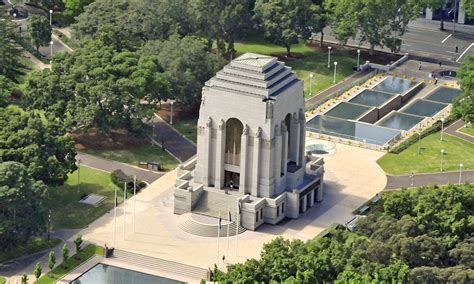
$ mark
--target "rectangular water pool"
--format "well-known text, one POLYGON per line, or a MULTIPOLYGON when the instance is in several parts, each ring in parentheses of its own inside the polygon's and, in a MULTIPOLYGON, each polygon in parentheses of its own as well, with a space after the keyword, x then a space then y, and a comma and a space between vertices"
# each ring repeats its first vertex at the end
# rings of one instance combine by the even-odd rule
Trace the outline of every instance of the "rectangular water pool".
POLYGON ((400 130, 408 130, 410 129, 425 118, 425 117, 408 114, 395 111, 391 113, 387 116, 387 117, 377 123, 377 125, 400 130))
POLYGON ((448 104, 441 103, 422 99, 419 99, 412 103, 402 110, 399 110, 403 113, 412 114, 420 116, 430 117, 434 115, 440 111, 448 106, 448 104))
POLYGON ((371 107, 355 104, 346 102, 342 102, 336 106, 325 113, 325 115, 338 118, 349 119, 356 119, 366 112, 371 109, 371 107))
POLYGON ((153 284, 157 283, 164 284, 180 284, 184 282, 143 273, 121 268, 100 263, 95 266, 70 283, 75 284, 107 284, 111 283, 116 284, 153 284))
POLYGON ((404 93, 411 88, 418 84, 417 82, 405 79, 403 79, 398 77, 388 76, 381 82, 373 87, 374 88, 371 89, 390 93, 397 94, 402 94, 404 93))
POLYGON ((367 89, 366 89, 351 99, 349 102, 354 103, 356 103, 362 105, 378 107, 382 105, 391 99, 395 96, 394 94, 378 91, 367 89))
POLYGON ((324 115, 319 115, 306 122, 307 130, 314 132, 342 138, 354 140, 382 146, 394 138, 399 136, 401 132, 398 130, 391 129, 366 123, 336 118, 324 115))
POLYGON ((444 103, 448 103, 448 104, 452 103, 453 99, 460 95, 460 90, 446 87, 440 87, 434 91, 426 97, 423 99, 444 103))

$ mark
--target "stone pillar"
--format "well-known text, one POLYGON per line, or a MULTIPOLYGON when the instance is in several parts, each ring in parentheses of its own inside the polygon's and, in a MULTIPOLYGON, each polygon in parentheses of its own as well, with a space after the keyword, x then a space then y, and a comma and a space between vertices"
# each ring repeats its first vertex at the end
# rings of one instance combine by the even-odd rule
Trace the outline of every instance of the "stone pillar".
POLYGON ((429 20, 432 20, 433 18, 433 10, 429 8, 426 8, 425 12, 426 14, 425 18, 429 20))
POLYGON ((460 0, 462 1, 459 1, 458 21, 456 21, 460 24, 465 24, 466 18, 466 9, 464 1, 460 0))
POLYGON ((253 168, 252 175, 252 180, 251 195, 257 197, 258 195, 259 173, 260 155, 261 133, 262 130, 259 126, 258 128, 254 138, 253 153, 253 163, 252 170, 253 168))
POLYGON ((321 202, 323 199, 324 180, 324 175, 322 174, 320 178, 321 178, 320 183, 319 189, 318 189, 316 201, 319 202, 321 202))
POLYGON ((246 172, 247 164, 248 138, 249 140, 248 132, 249 128, 246 124, 243 129, 243 131, 241 139, 241 151, 240 172, 240 178, 239 193, 242 194, 247 194, 245 193, 249 190, 246 190, 246 172))
POLYGON ((298 155, 300 163, 299 165, 303 164, 304 166, 305 162, 305 136, 305 129, 306 131, 305 124, 306 124, 305 117, 303 110, 300 110, 299 115, 299 146, 298 155))
POLYGON ((281 173, 284 175, 286 175, 287 170, 288 150, 288 132, 285 123, 283 122, 281 126, 282 138, 282 145, 281 164, 281 173))
POLYGON ((277 189, 280 184, 281 178, 281 174, 282 154, 282 136, 280 131, 280 127, 279 125, 275 125, 275 133, 274 137, 275 141, 274 158, 274 163, 272 166, 274 170, 274 176, 275 182, 277 189))
POLYGON ((212 146, 212 118, 208 116, 208 119, 206 123, 204 134, 205 135, 204 140, 205 141, 204 146, 204 151, 202 152, 205 158, 203 164, 203 185, 207 186, 211 183, 209 182, 210 164, 210 156, 212 156, 205 153, 211 153, 209 152, 213 151, 212 146))
POLYGON ((307 211, 307 197, 306 195, 301 199, 300 197, 300 202, 302 202, 303 203, 302 208, 303 213, 307 211))
POLYGON ((216 162, 215 173, 215 188, 216 188, 220 189, 224 187, 224 162, 225 140, 225 124, 224 120, 221 119, 218 125, 216 141, 216 159, 215 164, 216 162))
POLYGON ((310 197, 309 207, 312 207, 314 204, 314 200, 315 190, 314 190, 309 193, 310 197))
POLYGON ((292 138, 295 143, 291 145, 294 148, 290 150, 292 154, 293 152, 292 158, 296 164, 297 166, 301 165, 300 152, 300 148, 301 132, 299 120, 295 113, 293 116, 292 123, 292 131, 295 130, 292 133, 292 138))

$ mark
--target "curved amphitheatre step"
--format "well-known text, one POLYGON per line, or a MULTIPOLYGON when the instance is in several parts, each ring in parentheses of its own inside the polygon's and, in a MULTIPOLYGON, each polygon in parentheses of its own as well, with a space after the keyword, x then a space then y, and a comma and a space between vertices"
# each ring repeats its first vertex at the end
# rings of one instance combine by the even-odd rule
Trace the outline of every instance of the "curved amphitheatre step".
MULTIPOLYGON (((218 229, 217 218, 215 224, 212 224, 200 222, 194 219, 192 213, 186 213, 179 216, 178 227, 184 231, 193 235, 205 237, 218 237, 218 229)), ((237 224, 234 222, 229 223, 223 219, 220 231, 220 237, 226 237, 229 230, 229 236, 236 236, 236 229, 237 224)), ((239 225, 238 234, 241 234, 247 230, 239 225)))

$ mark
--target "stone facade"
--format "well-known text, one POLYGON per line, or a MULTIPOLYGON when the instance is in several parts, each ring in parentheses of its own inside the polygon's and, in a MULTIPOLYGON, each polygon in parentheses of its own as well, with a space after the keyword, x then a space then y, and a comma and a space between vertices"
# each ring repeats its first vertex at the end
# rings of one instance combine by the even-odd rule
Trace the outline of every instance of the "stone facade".
MULTIPOLYGON (((239 198, 238 204, 228 204, 238 211, 242 226, 253 230, 264 223, 276 224, 286 216, 296 218, 316 201, 321 201, 323 168, 322 164, 313 172, 306 171, 305 142, 305 124, 303 82, 297 78, 292 70, 273 57, 247 53, 232 61, 204 85, 198 123, 197 158, 186 165, 188 170, 182 168, 182 173, 187 179, 178 178, 175 196, 175 213, 181 214, 193 210, 194 203, 199 202, 199 192, 204 190, 218 194, 230 194, 239 198)), ((210 207, 209 215, 216 215, 210 207)))

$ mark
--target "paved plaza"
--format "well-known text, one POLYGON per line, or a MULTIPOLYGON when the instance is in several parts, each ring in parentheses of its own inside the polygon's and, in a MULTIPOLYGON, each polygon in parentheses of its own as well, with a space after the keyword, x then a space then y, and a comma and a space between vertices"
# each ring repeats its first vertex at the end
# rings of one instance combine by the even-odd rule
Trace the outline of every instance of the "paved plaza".
MULTIPOLYGON (((284 221, 277 225, 263 225, 256 232, 246 231, 237 237, 231 237, 228 242, 226 238, 220 238, 219 256, 217 252, 217 239, 196 236, 183 232, 177 225, 179 216, 173 214, 173 189, 176 178, 176 170, 166 174, 134 198, 129 199, 125 206, 121 205, 117 210, 115 247, 121 249, 204 268, 212 267, 224 255, 229 263, 241 262, 249 258, 257 258, 263 245, 278 236, 292 239, 296 238, 307 240, 314 237, 332 223, 343 223, 352 218, 352 211, 385 187, 386 181, 385 173, 379 168, 375 161, 384 153, 340 144, 336 144, 335 152, 325 157, 326 164, 325 191, 324 201, 317 204, 295 220, 284 221), (126 229, 124 235, 124 208, 126 212, 126 229)), ((114 215, 112 211, 91 224, 82 232, 84 239, 102 245, 106 244, 110 246, 114 246, 114 215)), ((306 144, 318 142, 311 139, 306 144)), ((221 259, 219 266, 224 266, 221 259)))

